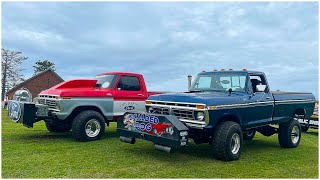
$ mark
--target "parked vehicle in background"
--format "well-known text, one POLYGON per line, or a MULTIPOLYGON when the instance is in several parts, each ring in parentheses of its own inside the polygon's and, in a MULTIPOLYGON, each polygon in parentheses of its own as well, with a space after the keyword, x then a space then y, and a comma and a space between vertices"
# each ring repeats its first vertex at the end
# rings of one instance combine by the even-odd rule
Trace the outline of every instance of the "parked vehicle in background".
POLYGON ((301 128, 299 122, 295 119, 308 119, 312 114, 315 102, 315 97, 310 93, 270 91, 267 79, 263 72, 242 70, 243 71, 234 71, 230 68, 229 72, 225 70, 199 73, 195 79, 189 91, 184 93, 172 93, 150 96, 146 102, 146 106, 147 114, 135 113, 129 113, 118 121, 118 131, 121 136, 122 141, 133 143, 135 138, 141 138, 151 141, 157 145, 155 148, 169 152, 172 147, 186 146, 188 137, 192 138, 196 144, 209 143, 212 147, 213 155, 218 159, 229 161, 239 159, 242 150, 243 140, 251 140, 257 131, 266 136, 270 136, 277 133, 280 146, 286 148, 293 148, 298 147, 301 139, 301 128), (153 125, 160 123, 172 123, 174 132, 161 136, 155 136, 150 132, 154 132, 153 125), (138 126, 128 129, 124 123, 129 121, 138 126), (279 125, 278 129, 271 125, 279 125))
POLYGON ((141 74, 122 72, 110 72, 98 74, 94 80, 72 80, 61 83, 47 90, 41 92, 36 99, 37 103, 26 102, 10 101, 9 106, 9 116, 14 122, 18 122, 28 127, 33 127, 33 123, 43 120, 45 121, 47 129, 52 132, 67 132, 71 130, 74 138, 79 141, 90 141, 99 139, 105 133, 105 124, 109 125, 109 123, 115 121, 127 111, 132 111, 145 112, 145 100, 151 95, 159 94, 161 92, 148 92, 146 86, 143 76, 141 74))

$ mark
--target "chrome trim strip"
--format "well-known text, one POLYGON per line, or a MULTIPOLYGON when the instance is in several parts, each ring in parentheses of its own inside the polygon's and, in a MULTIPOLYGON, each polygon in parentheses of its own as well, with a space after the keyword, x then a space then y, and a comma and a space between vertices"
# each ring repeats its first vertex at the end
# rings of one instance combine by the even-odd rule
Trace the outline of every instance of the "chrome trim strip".
MULTIPOLYGON (((291 100, 275 101, 276 102, 272 101, 260 102, 255 102, 242 104, 238 104, 222 105, 218 105, 217 104, 216 109, 220 109, 237 108, 241 108, 250 107, 259 106, 274 105, 288 103, 304 103, 302 102, 310 103, 315 101, 312 99, 308 99, 306 100, 291 100)), ((209 109, 212 110, 216 110, 214 109, 209 109)))
POLYGON ((50 96, 59 97, 59 95, 45 94, 39 94, 38 97, 43 96, 50 96))
POLYGON ((51 108, 48 108, 48 110, 51 110, 56 112, 60 112, 60 110, 51 108))
POLYGON ((174 109, 178 109, 193 110, 204 111, 207 109, 198 109, 193 107, 181 106, 174 106, 166 105, 152 104, 146 104, 146 106, 162 107, 166 107, 174 109))
POLYGON ((188 123, 199 124, 205 125, 206 123, 207 122, 201 121, 196 121, 184 119, 179 119, 180 121, 188 123))
POLYGON ((270 104, 274 104, 274 102, 272 101, 267 101, 265 102, 255 102, 249 103, 237 104, 223 105, 219 105, 215 106, 218 108, 223 107, 227 107, 242 106, 255 105, 260 104, 264 104, 269 105, 270 104))
POLYGON ((316 101, 313 99, 307 99, 305 100, 279 100, 274 102, 277 103, 284 103, 299 102, 311 102, 309 103, 314 102, 316 101))
POLYGON ((202 129, 206 126, 204 125, 199 125, 190 123, 186 123, 186 125, 192 128, 201 129, 202 129))
POLYGON ((193 105, 202 105, 206 106, 206 104, 200 103, 192 103, 182 102, 178 102, 164 101, 149 100, 145 100, 147 101, 154 102, 169 103, 179 104, 183 104, 190 105, 188 104, 193 105))

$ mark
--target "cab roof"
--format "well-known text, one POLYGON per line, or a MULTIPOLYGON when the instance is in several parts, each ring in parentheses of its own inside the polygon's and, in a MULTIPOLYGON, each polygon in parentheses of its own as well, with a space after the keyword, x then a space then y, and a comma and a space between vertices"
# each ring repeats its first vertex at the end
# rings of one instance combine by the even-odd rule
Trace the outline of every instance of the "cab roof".
POLYGON ((225 70, 223 71, 212 71, 200 72, 199 75, 214 74, 221 74, 225 73, 226 74, 230 73, 237 74, 263 74, 263 72, 259 71, 248 71, 244 70, 240 71, 229 70, 225 70))
POLYGON ((98 74, 95 76, 105 75, 109 74, 116 75, 121 75, 136 76, 143 76, 141 74, 128 72, 105 72, 103 73, 98 74))

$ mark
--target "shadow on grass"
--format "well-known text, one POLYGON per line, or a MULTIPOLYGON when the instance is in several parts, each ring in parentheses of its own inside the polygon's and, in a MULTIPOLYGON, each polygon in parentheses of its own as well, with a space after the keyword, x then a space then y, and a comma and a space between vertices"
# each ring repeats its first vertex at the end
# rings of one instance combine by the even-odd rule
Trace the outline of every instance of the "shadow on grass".
MULTIPOLYGON (((127 152, 133 154, 138 157, 141 156, 141 153, 150 155, 151 156, 159 160, 163 160, 171 163, 175 163, 176 161, 180 162, 179 160, 183 161, 186 159, 186 155, 189 160, 190 161, 197 161, 200 159, 208 159, 212 160, 213 158, 212 148, 210 144, 205 144, 197 145, 193 143, 190 143, 188 147, 182 147, 184 148, 174 150, 174 153, 169 154, 164 152, 159 151, 153 148, 152 147, 152 143, 150 143, 150 148, 142 147, 135 145, 134 144, 132 148, 127 148, 122 150, 127 152)), ((274 142, 259 140, 253 140, 249 142, 244 142, 242 152, 242 154, 250 154, 254 152, 255 154, 264 153, 267 149, 272 150, 277 150, 282 149, 278 143, 279 142, 274 142)))
POLYGON ((304 132, 304 133, 316 136, 318 136, 318 132, 313 132, 315 131, 311 132, 304 132))
MULTIPOLYGON (((72 135, 72 132, 45 132, 42 130, 35 130, 35 132, 31 134, 30 133, 15 135, 15 137, 22 141, 25 140, 33 140, 42 141, 53 140, 53 139, 57 140, 62 139, 60 140, 75 141, 72 135)), ((106 131, 104 135, 100 140, 106 139, 110 139, 117 138, 120 136, 115 132, 106 131)))

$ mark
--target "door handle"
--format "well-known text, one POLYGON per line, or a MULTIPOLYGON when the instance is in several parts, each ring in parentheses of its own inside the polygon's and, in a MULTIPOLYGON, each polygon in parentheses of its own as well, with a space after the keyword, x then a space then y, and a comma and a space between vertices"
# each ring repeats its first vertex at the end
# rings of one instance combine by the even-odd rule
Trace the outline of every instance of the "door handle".
POLYGON ((142 96, 142 94, 138 94, 138 96, 142 96))

